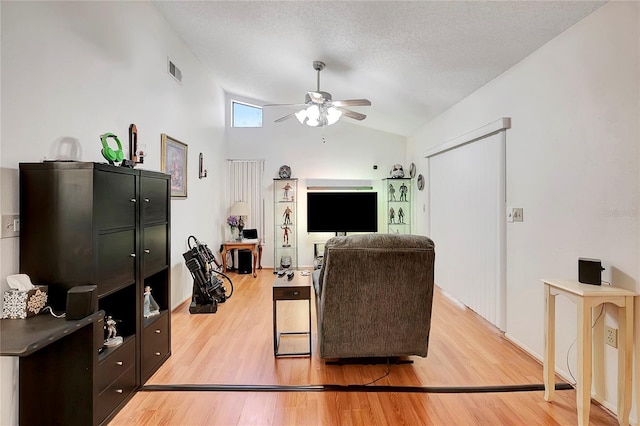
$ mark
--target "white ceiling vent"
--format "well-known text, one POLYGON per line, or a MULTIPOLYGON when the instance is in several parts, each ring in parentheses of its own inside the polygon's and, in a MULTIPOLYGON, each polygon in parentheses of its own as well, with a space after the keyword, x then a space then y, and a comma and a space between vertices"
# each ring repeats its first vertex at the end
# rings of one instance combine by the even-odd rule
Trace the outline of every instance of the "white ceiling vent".
POLYGON ((182 72, 168 57, 168 73, 173 77, 180 83, 182 82, 182 72))

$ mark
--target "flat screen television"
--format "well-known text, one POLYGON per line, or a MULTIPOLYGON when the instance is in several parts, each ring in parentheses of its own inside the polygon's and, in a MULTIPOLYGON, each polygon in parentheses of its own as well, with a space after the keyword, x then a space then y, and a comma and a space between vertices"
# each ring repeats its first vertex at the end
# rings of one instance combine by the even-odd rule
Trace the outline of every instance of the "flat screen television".
POLYGON ((377 232, 378 228, 377 207, 377 192, 307 192, 307 232, 377 232))

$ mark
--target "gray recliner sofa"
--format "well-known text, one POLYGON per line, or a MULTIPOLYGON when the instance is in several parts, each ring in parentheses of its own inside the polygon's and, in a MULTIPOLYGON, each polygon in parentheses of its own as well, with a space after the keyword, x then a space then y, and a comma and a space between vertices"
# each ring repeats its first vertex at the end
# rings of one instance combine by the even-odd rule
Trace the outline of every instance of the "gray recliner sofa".
POLYGON ((313 273, 313 282, 316 294, 318 338, 320 356, 324 359, 378 357, 393 357, 415 355, 426 357, 428 350, 434 283, 434 266, 435 254, 433 241, 426 236, 386 234, 369 234, 330 238, 326 243, 322 268, 313 273))

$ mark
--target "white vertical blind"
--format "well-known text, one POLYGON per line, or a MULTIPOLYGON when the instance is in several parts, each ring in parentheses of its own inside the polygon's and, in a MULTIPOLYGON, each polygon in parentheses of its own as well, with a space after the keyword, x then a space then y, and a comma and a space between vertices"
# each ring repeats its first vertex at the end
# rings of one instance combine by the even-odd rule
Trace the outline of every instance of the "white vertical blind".
POLYGON ((263 196, 264 192, 263 186, 264 166, 264 160, 227 160, 228 176, 227 175, 228 187, 227 205, 229 210, 235 201, 244 201, 248 203, 250 208, 250 214, 245 220, 245 228, 249 229, 256 228, 263 242, 265 229, 264 222, 264 200, 263 196))
POLYGON ((437 249, 437 258, 435 266, 435 280, 438 285, 470 308, 501 329, 506 328, 505 311, 506 292, 505 287, 505 234, 506 230, 505 205, 505 130, 483 137, 429 157, 430 215, 430 232, 437 249))

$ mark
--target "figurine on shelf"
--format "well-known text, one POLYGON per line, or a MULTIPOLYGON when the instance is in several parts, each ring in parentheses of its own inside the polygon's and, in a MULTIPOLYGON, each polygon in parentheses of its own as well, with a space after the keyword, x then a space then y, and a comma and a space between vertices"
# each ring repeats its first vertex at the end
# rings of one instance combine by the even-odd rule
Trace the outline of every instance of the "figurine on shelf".
POLYGON ((283 247, 290 247, 289 240, 289 236, 290 228, 286 225, 281 226, 281 227, 283 230, 283 247))
POLYGON ((289 192, 293 187, 288 183, 287 182, 283 188, 284 191, 283 196, 283 197, 285 201, 289 201, 289 192))
POLYGON ((389 189, 388 187, 389 197, 389 201, 394 201, 396 200, 395 193, 395 189, 393 185, 394 184, 389 183, 389 189))
POLYGON ((287 206, 283 214, 284 218, 284 225, 293 223, 291 221, 291 217, 292 209, 288 206, 287 206))
POLYGON ((401 206, 398 210, 398 219, 400 224, 403 224, 404 222, 404 212, 401 206))
POLYGON ((389 211, 389 223, 391 224, 395 224, 395 211, 392 206, 389 211))
POLYGON ((407 201, 407 196, 408 188, 404 182, 403 182, 401 186, 400 187, 400 201, 407 201))
POLYGON ((104 342, 104 346, 108 347, 112 347, 120 345, 123 341, 123 337, 117 336, 116 323, 117 321, 110 315, 106 317, 105 324, 105 328, 107 335, 104 342))
POLYGON ((146 285, 144 293, 144 317, 147 318, 159 314, 159 306, 151 294, 151 287, 146 285))

